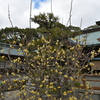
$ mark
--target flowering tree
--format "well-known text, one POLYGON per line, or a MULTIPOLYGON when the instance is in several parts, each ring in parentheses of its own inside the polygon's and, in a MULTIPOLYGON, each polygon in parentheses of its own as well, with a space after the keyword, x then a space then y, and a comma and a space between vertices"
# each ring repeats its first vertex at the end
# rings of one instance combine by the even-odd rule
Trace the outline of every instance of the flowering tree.
MULTIPOLYGON (((55 42, 51 36, 50 40, 48 37, 46 37, 43 36, 38 39, 34 39, 26 42, 20 42, 18 45, 19 47, 17 51, 23 55, 22 57, 16 57, 13 59, 12 59, 9 54, 8 57, 11 63, 10 66, 13 69, 11 74, 20 78, 23 78, 22 80, 16 79, 16 78, 12 80, 12 79, 9 78, 11 76, 8 71, 6 75, 6 76, 10 79, 7 81, 2 81, 3 84, 10 84, 5 87, 9 90, 13 89, 15 86, 19 88, 20 88, 20 92, 17 92, 17 98, 19 95, 19 100, 65 100, 86 100, 93 93, 89 86, 88 84, 86 87, 86 92, 85 90, 83 94, 78 93, 81 85, 82 73, 83 69, 88 69, 88 72, 90 72, 90 68, 89 70, 88 67, 90 64, 92 66, 93 64, 89 62, 97 53, 95 51, 89 52, 85 52, 83 48, 87 45, 83 44, 85 45, 80 45, 79 42, 80 41, 75 39, 73 40, 77 42, 71 42, 72 40, 64 38, 57 39, 55 42), (14 67, 15 65, 16 64, 23 67, 24 70, 20 70, 20 69, 14 67), (27 80, 28 80, 27 84, 23 83, 27 80), (24 74, 22 75, 21 73, 23 72, 24 74), (35 47, 35 51, 34 49, 35 47), (16 68, 16 72, 15 70, 16 68)), ((13 37, 16 37, 10 44, 10 50, 12 50, 18 39, 17 38, 16 36, 13 37)), ((2 59, 6 59, 6 57, 2 55, 2 59)), ((86 40, 80 40, 84 42, 86 40)), ((27 37, 24 38, 27 40, 27 37)), ((4 97, 2 96, 1 96, 2 98, 4 97)))
MULTIPOLYGON (((55 44, 52 47, 51 42, 53 40, 46 40, 43 36, 41 39, 33 40, 29 42, 25 47, 24 44, 20 43, 19 46, 18 52, 21 51, 22 51, 23 57, 18 57, 14 59, 11 60, 11 64, 10 66, 15 70, 14 65, 17 64, 21 66, 22 65, 24 65, 24 71, 17 69, 16 68, 17 72, 12 72, 13 77, 14 76, 17 76, 21 78, 20 72, 24 72, 25 78, 26 79, 30 81, 30 85, 21 84, 20 92, 18 93, 19 97, 20 95, 24 95, 19 98, 21 99, 28 100, 26 99, 35 100, 46 100, 44 99, 57 100, 55 99, 63 100, 67 98, 67 99, 72 100, 83 100, 86 96, 82 94, 78 94, 79 86, 80 88, 81 84, 80 82, 82 77, 82 70, 87 68, 89 64, 92 65, 94 64, 87 62, 91 59, 90 54, 92 53, 92 57, 93 56, 97 53, 92 52, 88 53, 86 54, 88 55, 84 55, 83 49, 85 45, 83 46, 82 46, 77 43, 73 45, 68 45, 69 41, 67 40, 63 42, 64 41, 61 41, 57 40, 55 44), (33 50, 29 48, 35 47, 37 43, 38 43, 36 51, 30 51, 33 50), (39 46, 39 44, 41 40, 41 44, 39 46), (65 45, 65 43, 67 43, 66 46, 65 45), (63 48, 64 45, 65 47, 63 48)), ((13 84, 9 84, 8 89, 12 89, 14 84, 17 83, 17 85, 25 81, 26 80, 18 80, 14 79, 12 83, 13 84)), ((91 91, 92 90, 88 90, 89 89, 89 85, 87 85, 87 90, 87 91, 91 91)), ((3 81, 4 84, 8 83, 6 82, 8 81, 3 81)), ((13 45, 9 47, 12 49, 13 47, 13 45)), ((7 73, 8 77, 10 76, 9 73, 7 73)), ((15 40, 12 42, 15 43, 15 40)), ((3 55, 2 58, 5 58, 3 55)), ((10 81, 9 81, 10 83, 12 82, 10 81)))

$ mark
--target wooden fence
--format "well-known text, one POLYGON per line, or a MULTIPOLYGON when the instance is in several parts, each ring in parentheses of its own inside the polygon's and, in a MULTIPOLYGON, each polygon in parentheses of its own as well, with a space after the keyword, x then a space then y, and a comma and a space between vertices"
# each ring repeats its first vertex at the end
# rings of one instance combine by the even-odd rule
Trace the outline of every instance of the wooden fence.
POLYGON ((100 90, 100 75, 89 74, 85 74, 84 76, 83 74, 82 81, 83 86, 80 86, 80 88, 87 88, 87 84, 89 84, 90 87, 88 88, 95 90, 100 90))

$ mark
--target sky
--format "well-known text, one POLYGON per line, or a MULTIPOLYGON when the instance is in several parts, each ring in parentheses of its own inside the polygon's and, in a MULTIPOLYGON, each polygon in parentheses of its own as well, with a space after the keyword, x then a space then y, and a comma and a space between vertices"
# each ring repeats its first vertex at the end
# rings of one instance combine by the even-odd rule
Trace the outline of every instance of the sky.
MULTIPOLYGON (((8 9, 8 5, 9 3, 10 17, 10 18, 12 22, 14 27, 16 26, 20 28, 27 28, 29 27, 30 9, 30 0, 0 0, 0 28, 11 27, 10 20, 9 22, 8 9)), ((100 6, 100 0, 73 0, 72 12, 71 23, 74 26, 80 27, 83 29, 87 27, 95 24, 95 22, 100 20, 100 10, 99 12, 100 6), (81 23, 82 21, 82 25, 81 23)), ((54 14, 54 15, 59 17, 59 22, 65 25, 67 25, 67 23, 69 18, 69 14, 70 10, 71 0, 52 0, 52 11, 54 14)), ((51 11, 51 0, 32 0, 32 17, 34 17, 34 15, 38 15, 40 13, 50 13, 51 11)), ((39 26, 33 22, 32 23, 32 28, 35 28, 39 26)))

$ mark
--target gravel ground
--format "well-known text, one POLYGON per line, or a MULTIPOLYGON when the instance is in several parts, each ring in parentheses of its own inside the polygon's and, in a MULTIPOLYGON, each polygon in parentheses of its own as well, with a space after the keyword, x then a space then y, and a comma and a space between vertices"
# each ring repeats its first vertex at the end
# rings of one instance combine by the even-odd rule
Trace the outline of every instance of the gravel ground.
MULTIPOLYGON (((19 100, 20 96, 17 95, 20 93, 20 90, 14 90, 16 91, 12 91, 1 93, 0 98, 0 100, 19 100), (5 98, 1 98, 1 94, 2 96, 5 98)), ((21 79, 17 76, 12 76, 12 75, 8 77, 5 76, 4 75, 2 80, 6 80, 11 79, 9 80, 16 79, 21 79)), ((24 76, 25 78, 25 75, 20 75, 22 76, 22 80, 24 76)), ((23 98, 23 100, 24 100, 24 99, 23 98)))
POLYGON ((5 98, 0 98, 0 100, 19 100, 19 96, 17 94, 21 91, 17 90, 16 91, 4 92, 6 93, 2 94, 4 97, 5 98))

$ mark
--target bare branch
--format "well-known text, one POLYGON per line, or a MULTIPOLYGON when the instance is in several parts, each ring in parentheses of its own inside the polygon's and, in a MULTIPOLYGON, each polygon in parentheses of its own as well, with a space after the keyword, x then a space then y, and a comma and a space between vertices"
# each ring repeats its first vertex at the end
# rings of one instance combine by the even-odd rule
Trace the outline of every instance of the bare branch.
POLYGON ((32 0, 30 2, 30 14, 29 25, 31 29, 31 20, 32 8, 32 0))
POLYGON ((51 1, 51 14, 52 12, 52 0, 51 1))
POLYGON ((8 5, 8 17, 12 28, 13 34, 14 36, 14 29, 12 21, 11 22, 10 12, 9 3, 8 5))
POLYGON ((68 22, 67 21, 66 27, 68 24, 69 22, 71 27, 71 20, 72 14, 71 16, 72 10, 72 8, 73 0, 71 0, 71 4, 70 9, 68 22))
POLYGON ((81 17, 80 28, 82 27, 82 23, 83 19, 81 17))

